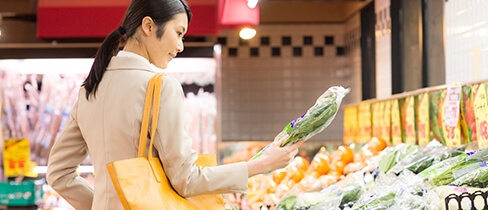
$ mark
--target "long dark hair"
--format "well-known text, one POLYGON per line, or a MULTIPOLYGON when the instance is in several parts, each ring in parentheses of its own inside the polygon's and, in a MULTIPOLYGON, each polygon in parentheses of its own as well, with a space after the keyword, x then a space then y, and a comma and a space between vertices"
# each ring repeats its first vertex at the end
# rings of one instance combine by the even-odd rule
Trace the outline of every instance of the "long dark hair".
POLYGON ((95 57, 94 62, 88 75, 82 86, 86 89, 86 96, 88 100, 91 93, 95 97, 98 86, 111 59, 118 51, 120 42, 125 33, 127 39, 131 37, 135 34, 137 28, 141 25, 143 18, 147 16, 151 17, 158 26, 156 33, 158 39, 162 37, 166 23, 174 18, 174 16, 181 13, 187 13, 188 23, 191 21, 192 14, 188 5, 185 0, 133 0, 130 4, 125 14, 123 22, 120 28, 112 32, 107 36, 98 50, 95 57))

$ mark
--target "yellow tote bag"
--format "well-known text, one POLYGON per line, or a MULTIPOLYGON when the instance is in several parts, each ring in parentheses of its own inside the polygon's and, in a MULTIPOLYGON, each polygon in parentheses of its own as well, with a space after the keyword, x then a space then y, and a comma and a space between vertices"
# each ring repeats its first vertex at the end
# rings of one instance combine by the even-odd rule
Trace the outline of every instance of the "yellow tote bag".
MULTIPOLYGON (((106 165, 121 202, 126 210, 131 209, 135 210, 142 209, 147 210, 156 209, 161 210, 190 209, 225 209, 222 195, 218 194, 210 195, 205 195, 190 197, 185 199, 176 193, 165 174, 160 161, 158 157, 152 157, 152 149, 150 149, 148 157, 145 157, 145 148, 151 110, 151 104, 153 109, 151 131, 150 148, 152 148, 159 112, 159 105, 162 79, 165 74, 157 74, 151 78, 146 95, 144 110, 142 121, 138 154, 137 158, 122 160, 113 162, 106 165)), ((195 165, 204 166, 217 166, 215 154, 206 154, 200 155, 195 165)))

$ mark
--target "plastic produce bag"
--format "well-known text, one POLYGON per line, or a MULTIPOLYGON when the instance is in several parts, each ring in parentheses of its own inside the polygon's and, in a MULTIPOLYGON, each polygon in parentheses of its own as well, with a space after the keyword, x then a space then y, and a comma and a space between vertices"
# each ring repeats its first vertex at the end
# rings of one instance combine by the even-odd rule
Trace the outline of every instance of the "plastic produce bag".
POLYGON ((488 149, 484 149, 473 152, 466 153, 459 156, 460 161, 456 163, 438 175, 433 177, 431 180, 433 184, 438 186, 442 185, 446 185, 465 175, 480 166, 486 163, 488 156, 488 149))
POLYGON ((410 154, 412 153, 416 153, 418 149, 418 146, 411 145, 402 143, 401 143, 393 147, 391 147, 384 150, 386 150, 386 154, 382 157, 379 164, 379 168, 380 172, 386 173, 394 166, 404 158, 410 154))
POLYGON ((463 149, 457 148, 449 148, 443 145, 439 142, 437 140, 433 140, 428 144, 424 147, 419 147, 418 152, 414 153, 411 153, 388 171, 392 173, 398 174, 404 170, 407 169, 417 174, 421 172, 434 164, 451 157, 459 155, 463 153, 463 149))
MULTIPOLYGON (((331 87, 317 99, 316 103, 303 115, 295 120, 287 124, 287 126, 275 137, 274 141, 280 140, 283 138, 287 138, 281 146, 286 146, 300 140, 307 140, 324 130, 333 120, 340 106, 342 99, 349 93, 350 89, 346 89, 340 86, 331 87)), ((255 159, 262 155, 269 146, 268 145, 254 156, 252 159, 255 159)))
POLYGON ((459 186, 480 187, 487 187, 488 181, 488 163, 485 162, 473 170, 462 176, 451 183, 448 185, 459 186))
POLYGON ((430 205, 424 194, 431 188, 429 184, 424 182, 424 179, 407 170, 401 173, 398 177, 393 174, 387 174, 381 173, 376 180, 373 187, 368 190, 368 192, 364 193, 356 204, 351 208, 364 210, 369 209, 396 209, 392 207, 403 207, 401 209, 430 209, 430 205))

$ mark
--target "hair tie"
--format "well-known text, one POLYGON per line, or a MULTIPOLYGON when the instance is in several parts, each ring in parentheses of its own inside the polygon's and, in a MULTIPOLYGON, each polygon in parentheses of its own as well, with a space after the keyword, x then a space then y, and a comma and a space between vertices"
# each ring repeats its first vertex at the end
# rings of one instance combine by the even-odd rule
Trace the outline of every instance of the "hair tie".
POLYGON ((122 35, 126 34, 126 30, 121 26, 119 26, 117 30, 121 35, 122 35))

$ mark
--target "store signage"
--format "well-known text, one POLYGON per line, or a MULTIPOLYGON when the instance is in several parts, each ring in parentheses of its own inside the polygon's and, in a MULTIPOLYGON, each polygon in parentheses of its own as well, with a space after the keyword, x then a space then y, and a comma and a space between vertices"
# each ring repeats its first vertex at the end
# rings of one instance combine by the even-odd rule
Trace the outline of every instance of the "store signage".
POLYGON ((377 137, 381 136, 381 129, 382 125, 381 120, 382 116, 381 107, 382 103, 380 102, 376 102, 371 105, 372 107, 373 113, 372 111, 373 117, 373 122, 372 120, 373 126, 373 133, 372 135, 373 137, 377 137))
POLYGON ((382 107, 383 114, 382 118, 383 116, 382 122, 383 120, 382 134, 381 136, 386 142, 390 142, 391 136, 391 101, 389 100, 387 101, 382 102, 383 104, 383 109, 382 107))
POLYGON ((417 117, 418 121, 418 135, 419 145, 422 146, 426 145, 430 141, 429 118, 429 94, 427 93, 423 93, 418 96, 418 113, 417 117))
POLYGON ((461 145, 461 131, 459 122, 459 105, 461 97, 461 91, 460 85, 456 85, 447 88, 447 91, 442 91, 444 99, 442 105, 441 111, 442 113, 442 117, 444 120, 443 136, 446 141, 446 146, 453 147, 461 145))
POLYGON ((399 103, 397 99, 396 99, 392 101, 391 110, 391 116, 392 136, 392 144, 395 145, 402 142, 401 124, 400 111, 399 103))
POLYGON ((33 168, 30 159, 30 154, 29 139, 9 139, 4 142, 4 169, 7 177, 28 176, 35 177, 38 175, 32 172, 33 168))
POLYGON ((372 136, 372 130, 371 107, 370 103, 366 102, 361 102, 359 106, 359 112, 358 110, 360 137, 360 143, 366 142, 370 140, 372 136))
POLYGON ((476 133, 478 141, 478 146, 481 150, 488 147, 488 110, 487 103, 486 84, 482 83, 478 85, 473 85, 473 94, 475 95, 474 102, 475 119, 476 123, 477 133, 476 133))
POLYGON ((408 97, 407 97, 405 102, 406 110, 406 124, 405 128, 406 134, 406 142, 407 144, 416 145, 416 131, 415 122, 415 96, 410 96, 408 97))
MULTIPOLYGON (((68 1, 64 0, 39 0, 37 10, 37 38, 104 38, 122 24, 122 20, 131 0, 106 0, 102 1, 98 0, 68 1)), ((187 0, 193 15, 193 17, 189 24, 187 35, 216 35, 220 33, 220 29, 225 28, 233 28, 245 25, 259 25, 259 5, 251 9, 245 0, 187 0)))
POLYGON ((458 125, 459 115, 459 111, 461 96, 461 85, 455 85, 453 86, 449 86, 447 89, 446 98, 445 115, 445 119, 444 121, 446 126, 451 127, 455 127, 458 125))

